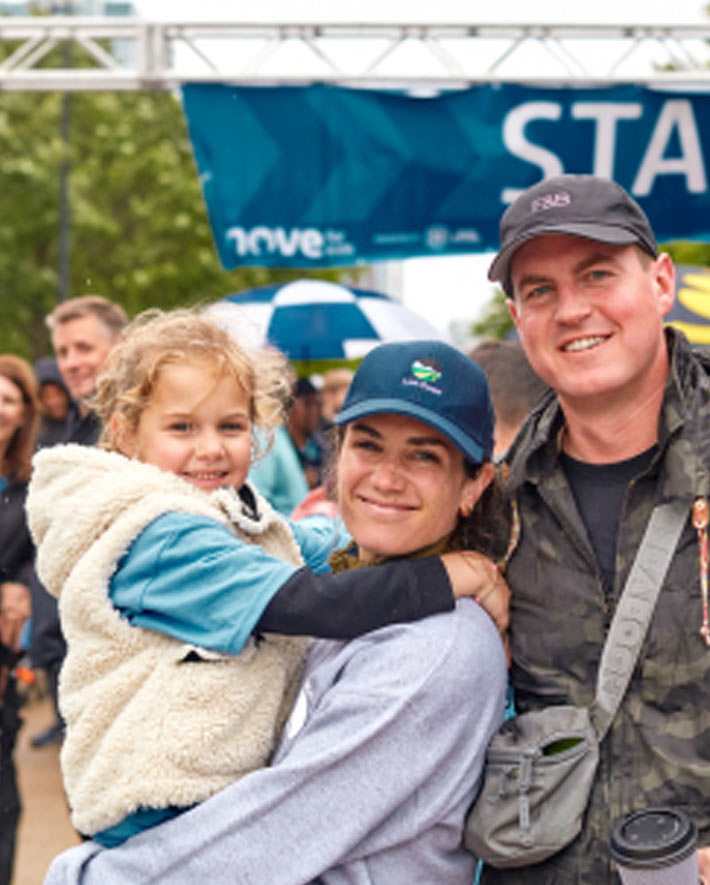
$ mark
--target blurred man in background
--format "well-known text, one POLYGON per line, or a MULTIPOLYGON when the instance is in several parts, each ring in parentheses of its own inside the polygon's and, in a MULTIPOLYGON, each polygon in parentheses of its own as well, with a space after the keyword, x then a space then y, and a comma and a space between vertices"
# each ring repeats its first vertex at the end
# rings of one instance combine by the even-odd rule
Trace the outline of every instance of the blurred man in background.
MULTIPOLYGON (((60 375, 72 398, 65 436, 56 442, 95 445, 101 429, 98 420, 90 410, 87 400, 95 391, 97 377, 128 319, 122 307, 99 295, 85 295, 63 302, 47 318, 60 375)), ((57 684, 59 673, 66 651, 66 645, 61 631, 56 601, 35 578, 32 583, 32 628, 29 654, 32 666, 46 671, 49 692, 53 700, 56 714, 55 722, 46 730, 33 737, 32 745, 36 747, 62 742, 64 727, 57 705, 57 684)))
POLYGON ((495 437, 494 460, 500 460, 508 449, 523 421, 548 387, 532 369, 519 342, 495 340, 481 342, 468 355, 481 366, 486 375, 491 393, 495 415, 495 437))

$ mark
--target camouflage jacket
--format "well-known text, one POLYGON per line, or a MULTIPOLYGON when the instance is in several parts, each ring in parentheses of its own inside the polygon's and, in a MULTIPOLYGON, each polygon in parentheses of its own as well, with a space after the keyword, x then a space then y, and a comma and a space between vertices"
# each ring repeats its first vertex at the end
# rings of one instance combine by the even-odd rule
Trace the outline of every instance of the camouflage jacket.
POLYGON ((510 453, 508 486, 519 508, 522 532, 506 573, 512 590, 510 641, 514 660, 512 675, 518 712, 551 704, 590 705, 594 698, 598 665, 614 606, 625 581, 655 503, 677 498, 687 500, 688 518, 667 575, 629 687, 601 749, 601 762, 581 835, 554 858, 525 870, 487 871, 483 882, 535 885, 603 885, 620 881, 611 867, 608 846, 612 824, 618 817, 641 807, 667 804, 683 809, 698 825, 701 845, 710 845, 710 650, 699 633, 702 612, 697 533, 689 520, 694 497, 708 495, 710 464, 710 359, 694 353, 682 335, 668 331, 671 365, 659 422, 658 452, 648 470, 630 485, 625 496, 617 539, 615 586, 610 596, 605 592, 600 570, 557 456, 563 417, 555 395, 551 391, 532 412, 510 453))

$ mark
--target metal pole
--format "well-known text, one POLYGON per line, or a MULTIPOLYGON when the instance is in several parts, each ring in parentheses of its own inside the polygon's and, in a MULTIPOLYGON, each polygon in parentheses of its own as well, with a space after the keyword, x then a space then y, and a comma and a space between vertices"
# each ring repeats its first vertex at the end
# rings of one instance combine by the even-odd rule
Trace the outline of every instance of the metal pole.
POLYGON ((69 155, 71 132, 72 93, 65 92, 62 96, 60 123, 60 131, 63 148, 63 157, 61 163, 59 175, 59 219, 58 242, 58 277, 57 300, 60 304, 69 297, 70 273, 71 266, 70 255, 70 240, 71 210, 69 190, 71 166, 69 155))
MULTIPOLYGON (((69 190, 70 185, 71 163, 70 159, 72 96, 70 92, 64 92, 62 96, 60 116, 60 134, 63 150, 59 174, 59 213, 57 303, 64 302, 69 296, 71 263, 70 248, 71 208, 69 190)), ((71 65, 71 48, 69 40, 65 40, 62 45, 62 65, 67 70, 71 65)), ((64 15, 70 15, 73 11, 71 0, 66 0, 60 9, 64 15)))

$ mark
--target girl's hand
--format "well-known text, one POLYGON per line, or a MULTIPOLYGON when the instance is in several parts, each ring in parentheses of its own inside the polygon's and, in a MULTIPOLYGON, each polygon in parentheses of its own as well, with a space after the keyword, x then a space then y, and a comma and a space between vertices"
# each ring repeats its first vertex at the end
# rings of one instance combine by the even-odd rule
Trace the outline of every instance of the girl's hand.
POLYGON ((510 592, 506 583, 495 564, 485 556, 471 551, 458 551, 442 555, 442 560, 446 568, 455 597, 472 596, 481 604, 494 621, 503 638, 508 628, 510 592))

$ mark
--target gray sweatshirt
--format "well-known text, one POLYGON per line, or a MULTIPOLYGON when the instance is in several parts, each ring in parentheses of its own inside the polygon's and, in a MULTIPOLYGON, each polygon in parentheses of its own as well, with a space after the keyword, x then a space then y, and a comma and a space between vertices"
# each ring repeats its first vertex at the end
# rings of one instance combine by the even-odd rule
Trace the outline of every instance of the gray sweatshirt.
POLYGON ((502 721, 507 670, 502 645, 491 620, 474 602, 459 601, 454 611, 415 623, 386 627, 344 644, 318 640, 311 649, 304 680, 271 767, 256 771, 178 818, 135 837, 110 851, 88 842, 55 859, 44 885, 145 885, 149 883, 243 885, 471 885, 476 861, 460 847, 464 815, 477 791, 486 745, 502 721))

